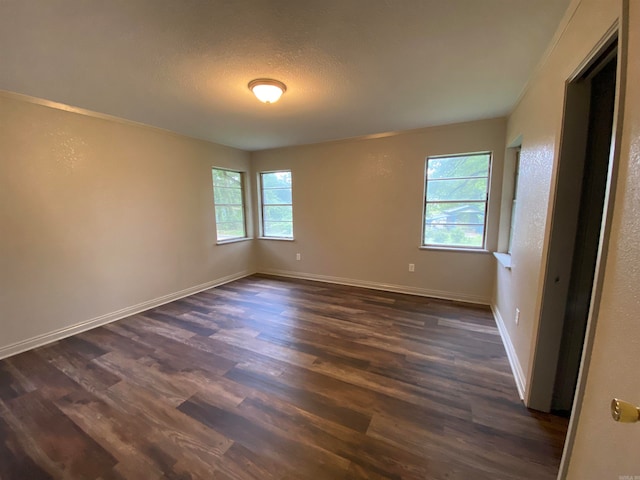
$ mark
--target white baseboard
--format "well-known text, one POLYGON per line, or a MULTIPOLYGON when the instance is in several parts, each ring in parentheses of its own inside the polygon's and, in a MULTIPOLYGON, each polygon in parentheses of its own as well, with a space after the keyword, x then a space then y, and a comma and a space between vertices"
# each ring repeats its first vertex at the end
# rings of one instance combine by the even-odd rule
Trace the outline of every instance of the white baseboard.
POLYGON ((426 289, 417 287, 390 284, 353 279, 297 272, 289 271, 264 269, 257 272, 259 273, 290 278, 310 280, 372 289, 436 298, 476 304, 489 305, 490 303, 489 299, 481 296, 465 294, 460 293, 426 289))
POLYGON ((504 345, 514 378, 520 399, 524 401, 526 389, 526 380, 512 342, 501 315, 496 305, 491 304, 491 308, 502 340, 504 345))
POLYGON ((0 359, 15 355, 44 345, 127 317, 194 294, 251 275, 256 272, 243 271, 173 293, 162 296, 142 303, 84 321, 74 325, 43 334, 6 346, 0 346, 0 359))

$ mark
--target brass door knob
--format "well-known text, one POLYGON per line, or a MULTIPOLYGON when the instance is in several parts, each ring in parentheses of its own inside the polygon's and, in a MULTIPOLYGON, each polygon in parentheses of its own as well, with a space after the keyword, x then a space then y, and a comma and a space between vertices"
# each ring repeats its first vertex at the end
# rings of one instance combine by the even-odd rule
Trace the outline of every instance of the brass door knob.
POLYGON ((611 403, 611 413, 614 420, 619 422, 628 423, 634 423, 640 421, 640 408, 632 404, 625 401, 614 398, 611 403))

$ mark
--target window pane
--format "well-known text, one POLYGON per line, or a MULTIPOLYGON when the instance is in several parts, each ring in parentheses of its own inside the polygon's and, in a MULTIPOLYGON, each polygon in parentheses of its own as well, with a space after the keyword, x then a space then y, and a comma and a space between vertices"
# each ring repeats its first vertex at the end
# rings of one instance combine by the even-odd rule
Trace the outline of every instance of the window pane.
POLYGON ((216 214, 216 223, 235 222, 244 222, 243 215, 243 211, 242 207, 220 206, 216 206, 215 210, 216 214))
POLYGON ((264 235, 267 236, 279 237, 292 238, 293 236, 292 222, 274 222, 264 221, 264 235))
POLYGON ((281 221, 292 222, 292 206, 265 206, 263 211, 264 221, 267 222, 277 222, 281 221))
POLYGON ((428 158, 426 171, 424 233, 423 241, 424 245, 476 248, 483 248, 485 241, 486 206, 489 180, 491 153, 475 154, 434 158, 428 158))
POLYGON ((291 171, 282 171, 280 172, 262 173, 262 185, 263 189, 274 188, 291 188, 291 171))
POLYGON ((214 200, 216 204, 231 204, 242 205, 242 190, 239 188, 233 188, 214 186, 214 200))
POLYGON ((233 238, 242 238, 246 236, 245 227, 243 222, 227 222, 225 223, 217 223, 217 239, 221 240, 233 238))
POLYGON ((212 174, 215 217, 216 223, 217 240, 225 240, 246 237, 246 228, 244 214, 244 200, 242 176, 241 172, 212 168, 212 174))
POLYGON ((485 221, 485 202, 455 203, 448 203, 427 203, 425 219, 427 225, 431 224, 435 225, 444 224, 475 224, 484 225, 485 221))
POLYGON ((263 204, 292 204, 292 192, 290 187, 285 189, 265 189, 263 196, 263 204))
POLYGON ((427 186, 427 201, 450 200, 485 200, 487 191, 487 178, 460 179, 446 180, 432 180, 429 178, 427 186))
POLYGON ((213 178, 213 182, 214 186, 223 186, 230 187, 241 188, 241 173, 225 170, 217 169, 213 169, 212 172, 213 178))
POLYGON ((481 155, 457 156, 452 157, 432 158, 428 159, 428 165, 427 174, 429 179, 471 177, 486 177, 489 173, 489 168, 490 154, 479 154, 481 155))
POLYGON ((292 179, 290 171, 280 171, 276 172, 261 173, 262 235, 266 237, 278 237, 293 238, 293 228, 292 224, 293 220, 292 207, 292 179))
POLYGON ((484 225, 471 226, 451 225, 439 225, 425 224, 424 245, 470 247, 479 248, 483 248, 483 243, 484 225))

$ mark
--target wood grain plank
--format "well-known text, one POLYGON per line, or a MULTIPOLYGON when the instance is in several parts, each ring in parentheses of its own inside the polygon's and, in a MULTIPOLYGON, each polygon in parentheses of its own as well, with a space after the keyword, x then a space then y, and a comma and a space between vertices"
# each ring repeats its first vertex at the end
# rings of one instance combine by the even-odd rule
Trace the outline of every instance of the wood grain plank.
POLYGON ((330 480, 440 480, 555 479, 568 420, 527 410, 519 400, 507 358, 489 308, 480 306, 353 287, 256 275, 211 289, 23 354, 0 361, 0 479, 196 480, 298 479, 330 480))
POLYGON ((280 436, 265 428, 248 420, 236 413, 220 409, 194 396, 179 406, 179 410, 239 443, 249 450, 259 451, 263 455, 278 462, 291 465, 294 470, 304 471, 309 478, 320 479, 334 479, 344 477, 349 462, 318 447, 303 448, 295 441, 284 436, 280 436))
POLYGON ((9 402, 7 406, 17 421, 12 427, 24 436, 33 440, 47 457, 58 466, 64 477, 79 478, 96 478, 106 471, 110 470, 116 463, 114 457, 100 446, 97 442, 80 428, 66 415, 57 408, 52 402, 37 391, 31 392, 9 402))
POLYGON ((52 479, 53 477, 43 469, 28 455, 27 450, 21 443, 17 435, 6 421, 0 417, 0 479, 14 479, 27 478, 31 480, 39 480, 52 479))
POLYGON ((304 386, 297 387, 281 382, 275 378, 235 368, 226 373, 225 377, 238 383, 285 398, 296 405, 303 409, 321 416, 326 419, 340 424, 356 431, 364 432, 368 427, 370 420, 370 416, 344 406, 334 398, 304 388, 304 386))

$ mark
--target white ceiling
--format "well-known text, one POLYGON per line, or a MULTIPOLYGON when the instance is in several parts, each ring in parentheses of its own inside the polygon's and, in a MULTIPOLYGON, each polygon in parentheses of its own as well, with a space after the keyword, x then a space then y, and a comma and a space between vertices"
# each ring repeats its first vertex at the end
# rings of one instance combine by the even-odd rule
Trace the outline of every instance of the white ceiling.
POLYGON ((550 41, 570 0, 83 0, 0 0, 0 88, 120 117, 248 150, 322 141, 506 115, 510 111, 550 41), (247 87, 249 80, 267 76, 285 82, 289 89, 276 105, 259 104, 247 87))

